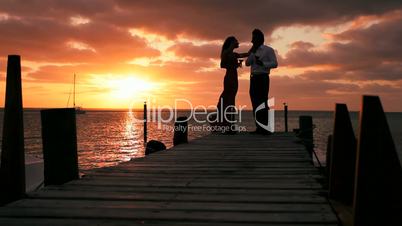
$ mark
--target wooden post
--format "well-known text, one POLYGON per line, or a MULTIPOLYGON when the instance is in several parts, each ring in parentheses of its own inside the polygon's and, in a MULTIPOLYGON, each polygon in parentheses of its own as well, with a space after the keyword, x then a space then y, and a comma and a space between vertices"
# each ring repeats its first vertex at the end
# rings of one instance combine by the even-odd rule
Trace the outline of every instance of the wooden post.
POLYGON ((402 170, 399 158, 388 125, 380 100, 378 96, 363 96, 362 108, 360 114, 360 123, 357 153, 356 180, 354 200, 354 226, 402 225, 402 170))
POLYGON ((144 103, 143 115, 144 121, 143 127, 144 141, 144 146, 148 145, 147 144, 147 104, 145 101, 144 103))
POLYGON ((178 117, 176 120, 174 127, 174 137, 173 142, 174 146, 179 145, 177 144, 187 143, 188 141, 188 124, 187 122, 188 118, 186 117, 178 117))
POLYGON ((313 128, 312 117, 310 116, 299 116, 299 130, 300 128, 299 134, 298 136, 302 139, 303 143, 306 147, 312 157, 314 145, 313 142, 313 128))
POLYGON ((336 104, 335 110, 333 134, 330 150, 331 149, 329 167, 329 198, 339 201, 347 205, 352 205, 353 201, 354 185, 356 161, 356 140, 349 114, 346 104, 336 104))
POLYGON ((328 135, 327 141, 326 158, 326 176, 328 179, 329 181, 330 169, 331 161, 332 145, 333 135, 331 134, 332 135, 328 135))
POLYGON ((22 90, 21 77, 21 69, 20 56, 16 55, 9 55, 8 58, 6 84, 5 102, 3 128, 2 149, 0 174, 1 178, 0 193, 0 205, 8 203, 22 198, 25 194, 25 166, 24 143, 23 116, 22 90))
POLYGON ((284 103, 284 118, 285 128, 285 132, 288 132, 288 107, 287 103, 284 103))
POLYGON ((45 185, 58 185, 63 184, 71 180, 78 179, 79 177, 77 150, 76 121, 75 108, 63 108, 61 109, 53 109, 41 110, 42 132, 44 167, 44 173, 45 185))

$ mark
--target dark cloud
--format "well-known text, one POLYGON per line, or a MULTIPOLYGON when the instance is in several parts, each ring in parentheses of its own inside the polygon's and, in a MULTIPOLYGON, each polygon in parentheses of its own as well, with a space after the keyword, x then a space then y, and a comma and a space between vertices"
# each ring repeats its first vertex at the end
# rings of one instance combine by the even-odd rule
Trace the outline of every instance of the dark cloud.
POLYGON ((7 13, 16 16, 30 18, 36 18, 40 17, 45 18, 49 18, 63 20, 67 20, 70 16, 81 15, 89 16, 90 17, 102 14, 103 13, 108 13, 113 9, 114 5, 113 0, 28 0, 30 1, 22 0, 2 0, 0 3, 0 12, 7 13))
POLYGON ((353 59, 361 59, 361 56, 368 56, 376 61, 402 61, 402 47, 400 43, 402 39, 402 12, 399 13, 400 17, 396 19, 390 19, 371 26, 365 29, 349 30, 334 36, 335 40, 342 41, 348 41, 349 43, 342 46, 338 45, 333 46, 334 50, 340 49, 341 51, 353 53, 353 59))
POLYGON ((291 98, 295 98, 300 97, 300 93, 304 96, 314 97, 321 98, 324 93, 328 90, 338 90, 341 86, 342 91, 349 90, 355 90, 359 87, 355 84, 351 84, 341 85, 336 83, 326 82, 322 80, 318 79, 307 79, 302 76, 291 77, 285 76, 273 76, 271 80, 273 85, 272 88, 272 95, 283 97, 291 98))
POLYGON ((242 40, 249 39, 250 33, 254 27, 258 27, 269 33, 279 26, 285 26, 299 24, 321 25, 331 23, 338 23, 350 20, 360 15, 377 15, 402 6, 402 2, 398 0, 380 1, 368 0, 340 1, 303 0, 293 1, 271 0, 262 0, 250 2, 246 1, 206 0, 174 0, 170 1, 160 0, 64 0, 36 0, 32 1, 16 0, 1 0, 0 5, 0 11, 13 15, 28 18, 35 18, 40 17, 56 20, 67 21, 69 17, 77 15, 85 16, 95 20, 121 27, 140 27, 172 37, 181 34, 209 39, 221 39, 228 34, 238 35, 242 40))
MULTIPOLYGON (((325 2, 317 0, 283 1, 278 0, 246 2, 242 1, 207 0, 201 1, 192 0, 182 1, 178 0, 170 1, 155 0, 147 1, 112 0, 71 0, 67 1, 47 0, 24 1, 20 0, 1 0, 0 5, 0 13, 7 13, 15 19, 0 21, 0 29, 3 35, 0 41, 5 48, 1 48, 0 54, 19 53, 30 59, 59 61, 75 58, 79 61, 92 59, 99 61, 99 55, 107 55, 111 58, 126 55, 116 60, 127 60, 129 54, 136 56, 154 56, 158 53, 146 47, 145 43, 130 36, 127 29, 135 27, 144 29, 151 32, 164 35, 173 39, 178 35, 184 35, 211 40, 222 39, 228 35, 235 35, 243 41, 249 41, 251 29, 258 27, 267 32, 267 39, 272 30, 278 27, 299 24, 319 25, 344 22, 361 15, 379 15, 391 10, 402 7, 402 1, 337 1, 325 2), (98 54, 89 51, 72 51, 62 47, 65 42, 70 40, 83 42, 97 50, 98 54), (81 16, 89 18, 92 22, 88 24, 74 27, 69 24, 71 16, 81 16)), ((201 56, 213 56, 213 46, 204 46, 203 49, 184 44, 175 47, 180 54, 187 55, 189 50, 201 56)), ((333 61, 331 56, 323 57, 311 50, 310 61, 316 62, 333 61)), ((291 55, 298 56, 301 48, 295 48, 293 53, 289 55, 292 64, 301 65, 309 63, 308 59, 302 62, 293 61, 291 55)), ((345 33, 337 37, 338 39, 359 38, 357 33, 345 33)), ((349 46, 338 46, 334 44, 333 48, 347 50, 349 46)))
POLYGON ((211 39, 221 39, 228 34, 234 34, 238 36, 243 40, 249 38, 251 30, 255 27, 258 27, 269 33, 276 27, 298 24, 303 24, 320 25, 328 23, 338 23, 349 20, 360 15, 375 14, 379 14, 402 6, 402 2, 398 1, 367 1, 362 0, 354 1, 333 1, 309 0, 287 1, 276 0, 246 1, 204 0, 203 1, 193 0, 182 1, 178 0, 168 1, 159 0, 143 1, 117 0, 116 3, 124 12, 124 16, 114 18, 106 17, 107 20, 122 22, 127 26, 135 26, 139 25, 147 27, 149 29, 173 36, 182 33, 199 37, 211 39), (129 18, 134 18, 131 20, 126 20, 129 18))
POLYGON ((0 54, 5 55, 13 53, 22 55, 25 59, 33 61, 64 62, 106 62, 110 61, 117 62, 126 61, 136 57, 153 56, 160 56, 159 51, 148 47, 144 40, 131 36, 128 30, 122 29, 118 27, 94 21, 87 25, 73 26, 54 20, 39 18, 28 21, 18 20, 12 20, 0 21, 0 29, 3 35, 0 38, 1 47, 0 54), (70 43, 81 43, 87 45, 88 49, 81 50, 72 48, 67 44, 70 43))
POLYGON ((300 42, 296 42, 291 45, 292 48, 282 60, 282 64, 291 67, 305 67, 331 65, 335 67, 334 71, 318 72, 329 79, 371 80, 397 80, 402 79, 402 46, 399 44, 402 39, 402 16, 399 18, 386 20, 370 26, 366 28, 352 29, 333 36, 334 41, 328 44, 324 50, 320 50, 314 49, 312 43, 300 42))
POLYGON ((333 52, 327 50, 321 51, 323 50, 316 50, 311 48, 314 46, 312 43, 305 42, 297 42, 291 44, 291 48, 289 52, 287 52, 285 56, 281 57, 281 66, 296 67, 321 66, 321 65, 334 64, 339 62, 334 60, 337 58, 331 54, 333 52))
POLYGON ((303 50, 308 50, 314 47, 314 44, 313 44, 309 42, 301 41, 297 41, 295 42, 290 44, 290 48, 293 49, 300 50, 298 49, 303 50))
POLYGON ((211 58, 219 58, 221 46, 216 45, 212 44, 199 45, 195 45, 191 43, 179 43, 169 48, 168 51, 172 51, 176 53, 176 55, 181 56, 187 57, 191 57, 206 58, 204 59, 211 58))
POLYGON ((384 107, 386 111, 400 111, 397 103, 402 95, 402 90, 399 88, 402 84, 402 80, 397 81, 393 85, 387 84, 370 83, 366 84, 353 83, 351 82, 347 83, 339 81, 326 81, 319 78, 313 79, 308 79, 304 76, 289 77, 287 76, 271 76, 271 84, 270 97, 274 97, 278 108, 281 109, 281 102, 288 102, 292 109, 316 109, 318 105, 323 109, 333 109, 335 103, 347 103, 350 109, 358 110, 360 106, 361 95, 378 95, 382 98, 384 107))

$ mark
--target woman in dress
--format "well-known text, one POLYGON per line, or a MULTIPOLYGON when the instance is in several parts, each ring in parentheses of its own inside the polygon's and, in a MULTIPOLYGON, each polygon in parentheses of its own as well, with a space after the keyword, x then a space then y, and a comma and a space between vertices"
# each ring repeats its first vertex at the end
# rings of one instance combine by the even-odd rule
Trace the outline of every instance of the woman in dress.
POLYGON ((238 77, 237 68, 241 66, 242 60, 239 61, 239 57, 240 58, 248 57, 249 53, 238 53, 234 52, 234 49, 239 48, 239 42, 235 37, 231 36, 226 39, 222 47, 220 67, 226 69, 226 73, 224 79, 224 89, 219 99, 217 107, 218 111, 218 117, 220 124, 228 128, 229 126, 232 130, 221 132, 227 132, 231 134, 235 132, 232 127, 230 121, 234 121, 234 115, 227 112, 233 112, 235 105, 235 99, 238 89, 238 77))

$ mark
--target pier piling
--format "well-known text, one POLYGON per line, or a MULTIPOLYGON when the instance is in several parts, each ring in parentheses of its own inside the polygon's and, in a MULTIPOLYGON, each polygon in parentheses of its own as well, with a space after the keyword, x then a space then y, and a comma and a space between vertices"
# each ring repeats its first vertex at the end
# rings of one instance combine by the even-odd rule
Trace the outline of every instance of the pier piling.
POLYGON ((353 203, 354 181, 355 177, 356 157, 356 140, 349 114, 346 104, 336 104, 333 134, 330 150, 331 150, 329 164, 329 198, 342 202, 347 205, 351 205, 353 203))
POLYGON ((402 217, 401 213, 402 199, 402 170, 400 162, 380 100, 378 96, 363 96, 362 107, 360 113, 359 140, 358 138, 357 153, 356 182, 354 200, 354 226, 402 225, 402 217))
POLYGON ((310 154, 312 157, 314 145, 313 142, 313 127, 312 118, 313 117, 304 115, 305 116, 299 116, 299 138, 301 138, 303 142, 310 154))
POLYGON ((287 103, 284 103, 284 118, 285 132, 288 132, 288 107, 287 103))
POLYGON ((173 143, 175 146, 179 144, 186 143, 188 142, 188 128, 187 117, 178 117, 176 120, 174 127, 174 134, 173 143))
POLYGON ((21 77, 21 59, 19 55, 9 55, 8 57, 5 100, 2 144, 1 164, 0 173, 1 178, 0 195, 0 205, 22 198, 25 193, 25 167, 24 144, 23 115, 22 90, 21 77))
POLYGON ((79 178, 77 150, 76 121, 75 108, 62 108, 60 109, 53 109, 41 110, 42 132, 44 167, 44 171, 45 185, 59 185, 75 179, 79 178))
POLYGON ((331 134, 327 136, 329 137, 327 139, 326 156, 326 177, 329 178, 330 172, 330 165, 331 159, 332 147, 333 135, 331 134))
POLYGON ((142 121, 144 121, 143 128, 144 144, 145 147, 147 144, 147 119, 148 121, 147 116, 147 104, 148 103, 144 102, 143 115, 144 120, 142 121))

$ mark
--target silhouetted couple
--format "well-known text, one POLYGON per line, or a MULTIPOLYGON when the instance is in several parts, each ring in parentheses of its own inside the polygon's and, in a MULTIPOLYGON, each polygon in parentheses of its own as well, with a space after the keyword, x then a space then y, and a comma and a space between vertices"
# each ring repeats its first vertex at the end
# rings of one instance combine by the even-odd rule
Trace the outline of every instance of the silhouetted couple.
POLYGON ((224 79, 224 90, 220 96, 217 108, 218 108, 218 113, 219 121, 224 125, 231 128, 229 131, 225 131, 225 133, 232 134, 236 132, 233 126, 235 113, 235 100, 238 89, 238 77, 237 68, 242 66, 242 62, 241 58, 246 58, 246 66, 250 66, 250 88, 249 92, 252 104, 256 129, 253 133, 262 134, 272 134, 268 129, 268 112, 269 108, 268 103, 268 96, 270 80, 269 75, 271 68, 276 68, 278 65, 275 53, 271 47, 264 45, 264 35, 262 31, 256 28, 252 33, 252 48, 246 53, 237 53, 233 50, 239 47, 239 42, 235 37, 231 36, 226 39, 222 47, 221 56, 221 60, 220 67, 226 69, 226 73, 224 79))

